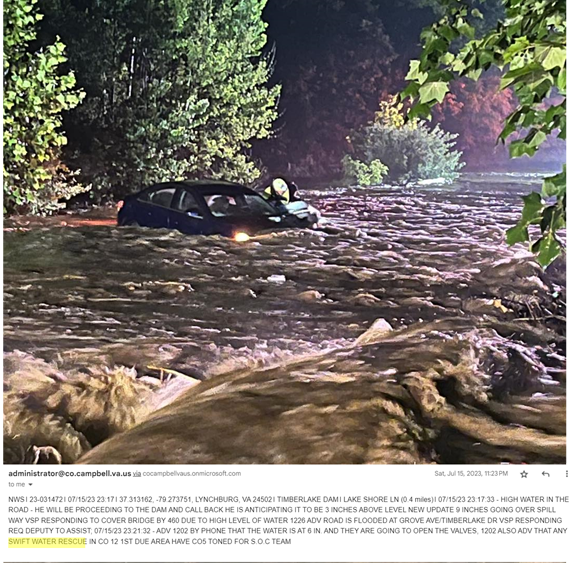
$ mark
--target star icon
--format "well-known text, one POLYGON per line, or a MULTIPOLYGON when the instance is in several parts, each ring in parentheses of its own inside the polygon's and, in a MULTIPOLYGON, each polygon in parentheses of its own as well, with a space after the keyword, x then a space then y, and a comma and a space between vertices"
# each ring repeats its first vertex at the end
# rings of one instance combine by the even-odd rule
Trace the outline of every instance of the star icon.
POLYGON ((527 478, 528 474, 525 470, 520 473, 522 478, 527 478))

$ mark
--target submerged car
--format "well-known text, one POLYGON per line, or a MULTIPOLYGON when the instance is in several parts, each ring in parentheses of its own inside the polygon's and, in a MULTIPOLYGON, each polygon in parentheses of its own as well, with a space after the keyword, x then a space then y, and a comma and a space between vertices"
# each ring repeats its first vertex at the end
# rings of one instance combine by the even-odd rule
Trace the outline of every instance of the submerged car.
POLYGON ((182 181, 157 184, 130 195, 118 203, 118 225, 176 229, 186 234, 197 234, 208 235, 217 234, 243 240, 256 233, 270 229, 311 227, 318 221, 318 214, 304 202, 297 202, 289 206, 274 206, 253 190, 239 184, 221 181, 207 181, 182 181))

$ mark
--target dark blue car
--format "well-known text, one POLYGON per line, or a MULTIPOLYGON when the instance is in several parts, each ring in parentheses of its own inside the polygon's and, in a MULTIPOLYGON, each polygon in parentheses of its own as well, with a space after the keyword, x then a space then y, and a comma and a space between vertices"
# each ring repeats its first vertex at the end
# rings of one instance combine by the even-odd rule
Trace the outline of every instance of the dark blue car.
POLYGON ((311 226, 316 220, 308 213, 292 213, 282 206, 278 208, 268 202, 256 192, 239 184, 220 181, 182 181, 157 184, 129 196, 118 204, 118 225, 176 229, 187 234, 220 235, 245 240, 251 235, 264 230, 281 228, 304 227, 311 226))

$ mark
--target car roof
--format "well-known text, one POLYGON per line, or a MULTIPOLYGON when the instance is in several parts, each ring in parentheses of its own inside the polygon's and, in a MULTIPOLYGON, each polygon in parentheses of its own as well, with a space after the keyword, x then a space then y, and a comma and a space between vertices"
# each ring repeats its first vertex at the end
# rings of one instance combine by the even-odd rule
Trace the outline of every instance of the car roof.
POLYGON ((228 194, 230 195, 239 193, 244 194, 252 194, 256 192, 247 187, 237 183, 222 181, 185 181, 180 183, 185 186, 191 187, 203 195, 210 195, 215 193, 228 194))
POLYGON ((217 193, 228 195, 240 193, 245 194, 257 194, 254 190, 240 184, 221 180, 183 180, 185 181, 164 182, 158 183, 147 187, 140 191, 152 190, 153 189, 168 185, 177 185, 183 187, 190 187, 197 191, 203 195, 211 195, 217 193))
POLYGON ((185 180, 176 182, 183 184, 196 187, 209 186, 224 186, 244 188, 245 186, 241 184, 236 182, 232 182, 224 180, 206 179, 199 180, 185 180))

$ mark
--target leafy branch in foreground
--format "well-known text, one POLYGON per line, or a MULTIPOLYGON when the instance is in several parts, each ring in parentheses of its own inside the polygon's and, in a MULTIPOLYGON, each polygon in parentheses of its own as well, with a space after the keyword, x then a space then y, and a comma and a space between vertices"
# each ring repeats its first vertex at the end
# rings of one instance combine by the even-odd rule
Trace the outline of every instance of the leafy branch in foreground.
MULTIPOLYGON (((481 73, 496 66, 502 72, 500 89, 513 88, 519 106, 505 119, 499 142, 510 140, 509 151, 511 157, 532 156, 554 131, 561 140, 566 137, 566 0, 503 0, 507 16, 494 29, 477 39, 475 23, 483 16, 479 10, 460 0, 442 0, 446 15, 421 33, 423 48, 420 59, 411 61, 407 78, 409 84, 402 93, 402 99, 409 97, 415 101, 408 114, 409 118, 429 117, 432 106, 443 101, 452 80, 464 76, 478 81, 481 73), (461 40, 466 42, 460 49, 455 49, 461 40)), ((540 237, 529 245, 543 266, 549 265, 561 252, 563 245, 558 236, 558 230, 565 226, 566 170, 565 165, 561 173, 545 179, 541 194, 533 193, 525 197, 521 221, 507 232, 507 243, 530 242, 529 225, 538 225, 541 231, 540 237)))

